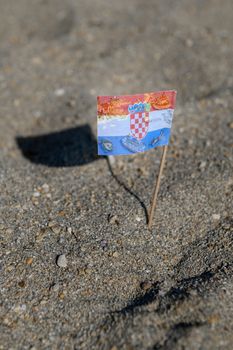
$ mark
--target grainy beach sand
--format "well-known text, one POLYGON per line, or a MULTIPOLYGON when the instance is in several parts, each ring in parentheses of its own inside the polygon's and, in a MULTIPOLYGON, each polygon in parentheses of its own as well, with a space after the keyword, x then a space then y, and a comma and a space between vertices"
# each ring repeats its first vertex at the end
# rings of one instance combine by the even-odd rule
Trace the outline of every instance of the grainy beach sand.
POLYGON ((0 305, 0 349, 153 350, 198 350, 232 349, 233 339, 233 218, 232 214, 233 200, 233 91, 232 0, 203 0, 177 1, 127 0, 87 0, 0 0, 0 240, 1 244, 0 277, 1 288, 0 305), (137 93, 172 88, 178 90, 177 105, 152 234, 146 228, 146 209, 149 205, 153 183, 158 170, 161 148, 141 154, 108 160, 96 157, 96 96, 137 93))

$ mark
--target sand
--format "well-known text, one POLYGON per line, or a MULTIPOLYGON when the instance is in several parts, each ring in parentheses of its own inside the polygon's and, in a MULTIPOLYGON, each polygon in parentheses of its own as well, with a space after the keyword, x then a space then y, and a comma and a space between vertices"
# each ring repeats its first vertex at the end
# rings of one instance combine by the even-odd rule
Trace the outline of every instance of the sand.
POLYGON ((0 238, 1 246, 0 349, 153 350, 183 349, 194 350, 232 349, 233 339, 233 221, 232 217, 233 189, 233 90, 232 1, 206 1, 98 0, 94 1, 74 0, 0 0, 0 238), (154 180, 158 170, 162 150, 158 148, 142 154, 118 157, 110 162, 96 156, 96 96, 148 92, 163 89, 177 89, 177 105, 152 233, 147 229, 146 220, 154 180))

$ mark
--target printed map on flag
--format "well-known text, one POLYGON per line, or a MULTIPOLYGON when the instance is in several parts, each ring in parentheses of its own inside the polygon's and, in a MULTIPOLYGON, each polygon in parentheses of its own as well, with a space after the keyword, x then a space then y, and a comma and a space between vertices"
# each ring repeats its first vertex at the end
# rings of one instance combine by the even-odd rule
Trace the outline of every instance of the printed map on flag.
POLYGON ((97 107, 98 111, 97 118, 98 140, 98 155, 123 155, 141 152, 160 146, 167 145, 169 142, 170 133, 171 129, 176 97, 176 91, 161 91, 157 92, 133 95, 117 96, 101 96, 97 97, 97 107))

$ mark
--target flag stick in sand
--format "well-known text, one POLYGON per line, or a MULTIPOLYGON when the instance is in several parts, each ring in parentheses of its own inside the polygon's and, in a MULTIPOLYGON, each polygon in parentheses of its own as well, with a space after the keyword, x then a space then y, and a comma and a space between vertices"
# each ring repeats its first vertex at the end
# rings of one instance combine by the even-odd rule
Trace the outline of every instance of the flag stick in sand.
POLYGON ((166 155, 168 146, 166 144, 163 148, 163 151, 160 163, 160 165, 158 177, 155 182, 155 186, 153 195, 152 200, 152 202, 149 215, 148 229, 151 230, 152 227, 153 217, 157 202, 157 198, 159 190, 162 174, 165 162, 166 155))

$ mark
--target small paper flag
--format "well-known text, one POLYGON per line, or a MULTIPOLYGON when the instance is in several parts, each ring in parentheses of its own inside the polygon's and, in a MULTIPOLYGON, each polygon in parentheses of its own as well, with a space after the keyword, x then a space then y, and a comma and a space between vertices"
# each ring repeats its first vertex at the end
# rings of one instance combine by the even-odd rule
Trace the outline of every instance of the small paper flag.
POLYGON ((97 118, 98 140, 98 154, 107 156, 110 155, 126 155, 145 151, 155 147, 167 145, 169 142, 176 97, 176 91, 161 91, 157 92, 133 95, 117 96, 97 96, 98 109, 97 118))

